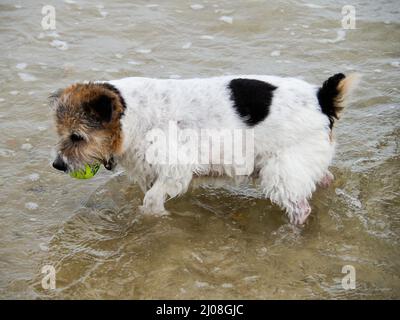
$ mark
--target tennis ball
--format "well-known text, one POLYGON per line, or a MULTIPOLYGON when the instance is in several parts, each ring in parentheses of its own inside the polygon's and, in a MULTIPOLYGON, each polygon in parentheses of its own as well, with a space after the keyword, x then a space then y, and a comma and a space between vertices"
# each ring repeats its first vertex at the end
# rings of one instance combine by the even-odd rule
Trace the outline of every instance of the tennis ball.
POLYGON ((84 169, 76 170, 72 172, 70 172, 70 176, 77 179, 89 179, 93 177, 98 171, 100 167, 100 164, 96 163, 97 164, 86 164, 84 169))

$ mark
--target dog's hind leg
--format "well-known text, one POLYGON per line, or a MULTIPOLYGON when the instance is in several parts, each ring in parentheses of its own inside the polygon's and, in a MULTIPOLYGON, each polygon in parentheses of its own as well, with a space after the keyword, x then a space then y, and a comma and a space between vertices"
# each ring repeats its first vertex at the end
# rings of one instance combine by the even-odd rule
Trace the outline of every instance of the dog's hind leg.
POLYGON ((303 224, 311 213, 311 209, 308 200, 315 189, 316 181, 318 181, 326 169, 322 168, 318 168, 318 163, 312 162, 313 157, 308 157, 295 150, 290 150, 271 157, 265 160, 265 164, 260 171, 261 186, 263 189, 265 196, 273 202, 277 204, 287 212, 290 222, 294 224, 303 224))
POLYGON ((333 174, 329 171, 327 171, 323 177, 318 183, 318 185, 324 188, 328 188, 331 184, 333 182, 334 178, 333 174))
POLYGON ((299 225, 304 224, 311 212, 311 208, 306 198, 293 203, 292 207, 285 209, 288 211, 289 215, 290 222, 293 224, 297 224, 299 225))

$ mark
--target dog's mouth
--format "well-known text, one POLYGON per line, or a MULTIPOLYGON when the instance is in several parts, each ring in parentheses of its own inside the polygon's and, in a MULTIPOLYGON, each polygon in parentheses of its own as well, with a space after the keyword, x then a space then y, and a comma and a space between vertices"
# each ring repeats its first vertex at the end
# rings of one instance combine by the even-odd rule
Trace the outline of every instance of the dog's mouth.
MULTIPOLYGON (((61 156, 57 156, 57 157, 53 163, 52 165, 55 169, 68 173, 72 171, 74 166, 72 168, 65 162, 61 156)), ((113 170, 116 166, 117 164, 113 156, 112 156, 108 159, 104 159, 99 162, 102 163, 107 170, 113 170)))
POLYGON ((116 162, 113 156, 112 156, 107 160, 103 160, 103 164, 106 169, 109 170, 113 170, 116 166, 116 162))

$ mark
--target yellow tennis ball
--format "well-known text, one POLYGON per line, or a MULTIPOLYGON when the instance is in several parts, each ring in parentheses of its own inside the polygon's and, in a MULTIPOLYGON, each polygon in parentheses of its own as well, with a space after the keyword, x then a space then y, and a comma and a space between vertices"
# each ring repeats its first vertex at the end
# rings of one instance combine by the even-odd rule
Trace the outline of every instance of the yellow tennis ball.
POLYGON ((76 170, 72 172, 70 172, 70 176, 77 179, 89 179, 93 177, 98 171, 100 167, 100 164, 96 163, 97 164, 86 164, 84 169, 76 170))

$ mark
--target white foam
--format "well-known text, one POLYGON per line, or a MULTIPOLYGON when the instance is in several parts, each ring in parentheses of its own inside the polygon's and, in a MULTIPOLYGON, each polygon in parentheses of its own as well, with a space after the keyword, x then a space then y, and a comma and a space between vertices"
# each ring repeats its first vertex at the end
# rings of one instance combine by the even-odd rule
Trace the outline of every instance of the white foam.
POLYGON ((279 50, 275 50, 271 52, 270 55, 272 57, 276 57, 281 55, 281 52, 279 50))
POLYGON ((321 9, 325 7, 323 6, 310 3, 304 3, 303 6, 314 9, 321 9))
POLYGON ((44 243, 40 243, 39 246, 41 250, 46 252, 49 251, 49 247, 44 243))
POLYGON ((33 173, 29 175, 28 178, 28 179, 32 181, 36 181, 39 180, 40 176, 40 175, 36 173, 33 173))
POLYGON ((0 98, 0 102, 4 102, 6 100, 4 98, 0 98))
POLYGON ((104 70, 107 72, 110 73, 115 73, 119 72, 119 69, 115 68, 109 68, 104 70))
POLYGON ((184 288, 180 288, 180 292, 183 294, 185 294, 187 292, 184 288))
POLYGON ((19 91, 17 90, 13 90, 9 92, 12 96, 13 94, 14 96, 19 94, 19 91))
POLYGON ((145 54, 151 53, 152 51, 151 49, 141 48, 137 49, 136 48, 135 52, 145 54))
POLYGON ((108 12, 104 10, 100 10, 99 12, 101 16, 105 18, 107 15, 108 17, 108 12))
POLYGON ((259 277, 260 276, 254 275, 252 276, 248 276, 243 278, 243 281, 248 282, 252 282, 256 281, 259 277))
POLYGON ((232 24, 233 22, 233 18, 229 16, 221 16, 219 19, 219 20, 229 24, 232 24))
POLYGON ((29 209, 30 210, 34 210, 38 209, 39 205, 37 203, 33 202, 28 202, 25 204, 25 208, 29 209))
POLYGON ((18 73, 18 75, 23 81, 30 82, 35 81, 38 79, 35 76, 28 73, 18 73))
POLYGON ((16 66, 17 69, 22 70, 26 68, 27 67, 27 63, 21 62, 23 63, 18 63, 16 66))
POLYGON ((0 148, 0 156, 3 157, 11 157, 15 156, 15 151, 8 149, 6 149, 0 148))
POLYGON ((192 45, 192 43, 190 42, 188 42, 182 45, 182 49, 189 49, 192 45))
POLYGON ((205 288, 210 286, 209 283, 205 282, 197 281, 195 281, 195 286, 198 288, 205 288))
POLYGON ((198 261, 201 263, 204 263, 203 259, 201 259, 201 257, 197 254, 193 252, 191 253, 192 257, 193 257, 198 261))
POLYGON ((194 5, 190 5, 190 8, 194 10, 199 10, 204 9, 204 5, 198 4, 192 4, 194 5))
POLYGON ((30 143, 25 143, 21 145, 21 149, 27 151, 31 150, 33 147, 30 143))
POLYGON ((139 65, 142 63, 134 60, 130 60, 126 63, 133 65, 139 65))
POLYGON ((394 61, 390 63, 391 66, 396 67, 400 67, 400 62, 398 61, 394 61))
POLYGON ((362 204, 359 199, 356 198, 350 195, 343 190, 339 188, 336 188, 335 191, 336 194, 345 198, 349 204, 350 204, 357 208, 362 208, 362 204))
POLYGON ((47 127, 45 126, 38 126, 37 129, 42 132, 47 130, 47 127))
POLYGON ((233 288, 234 287, 233 284, 229 283, 224 283, 220 286, 223 288, 233 288))
POLYGON ((54 40, 49 44, 52 46, 58 49, 63 51, 68 50, 68 44, 67 42, 55 39, 56 40, 54 40))
POLYGON ((58 38, 59 36, 59 34, 55 31, 48 31, 44 33, 44 32, 39 33, 38 38, 41 39, 45 38, 46 37, 58 38))
POLYGON ((265 247, 261 247, 259 251, 264 254, 268 252, 268 249, 265 247))
POLYGON ((119 59, 120 59, 124 56, 123 55, 118 53, 114 55, 116 56, 115 57, 119 59))
POLYGON ((213 40, 214 38, 214 36, 207 35, 204 35, 200 36, 200 39, 209 40, 213 40))
POLYGON ((337 37, 334 39, 323 39, 319 40, 319 42, 324 43, 335 43, 340 42, 345 40, 346 33, 345 30, 338 30, 337 33, 337 37))

